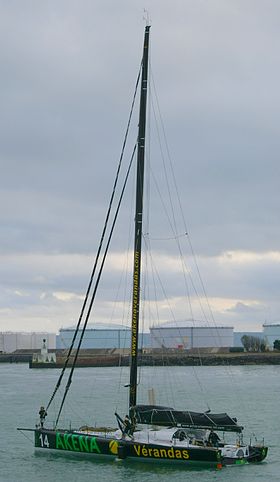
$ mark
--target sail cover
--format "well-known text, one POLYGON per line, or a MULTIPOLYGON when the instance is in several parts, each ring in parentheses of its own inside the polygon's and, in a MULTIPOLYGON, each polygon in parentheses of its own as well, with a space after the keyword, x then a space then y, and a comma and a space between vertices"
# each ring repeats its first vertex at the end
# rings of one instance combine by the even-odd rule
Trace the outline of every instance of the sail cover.
POLYGON ((241 432, 244 428, 238 425, 236 418, 231 417, 225 413, 214 414, 209 411, 204 413, 201 413, 189 411, 177 411, 172 408, 153 405, 137 405, 131 408, 130 412, 131 416, 134 416, 137 422, 143 424, 150 424, 162 426, 176 426, 196 428, 212 429, 226 431, 241 432))

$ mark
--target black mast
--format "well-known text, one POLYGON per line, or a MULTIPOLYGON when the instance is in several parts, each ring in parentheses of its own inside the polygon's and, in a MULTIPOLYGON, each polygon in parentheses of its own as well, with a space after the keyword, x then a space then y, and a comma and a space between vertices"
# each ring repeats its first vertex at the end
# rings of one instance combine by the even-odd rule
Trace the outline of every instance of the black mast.
POLYGON ((137 390, 137 366, 138 344, 139 318, 140 292, 141 256, 142 226, 143 202, 144 165, 145 155, 145 141, 146 119, 147 88, 148 72, 148 60, 149 34, 150 26, 146 26, 145 31, 143 52, 141 85, 140 100, 140 107, 138 133, 137 168, 136 193, 135 226, 134 251, 133 293, 132 298, 132 318, 131 341, 130 384, 129 403, 129 407, 136 406, 137 390))

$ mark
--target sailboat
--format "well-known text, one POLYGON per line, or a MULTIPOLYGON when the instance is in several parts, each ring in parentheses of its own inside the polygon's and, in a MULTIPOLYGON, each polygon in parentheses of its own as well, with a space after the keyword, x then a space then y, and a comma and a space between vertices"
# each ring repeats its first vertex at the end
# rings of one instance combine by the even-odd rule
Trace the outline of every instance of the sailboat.
MULTIPOLYGON (((268 449, 263 443, 253 445, 244 443, 242 435, 243 427, 239 425, 236 418, 224 413, 213 413, 209 410, 203 413, 188 410, 180 411, 172 407, 153 404, 145 405, 137 403, 137 383, 140 292, 143 199, 144 165, 145 158, 146 114, 150 25, 145 26, 143 54, 139 76, 140 88, 140 105, 137 144, 137 167, 133 278, 129 394, 129 404, 126 417, 115 412, 117 429, 91 427, 87 426, 76 428, 61 428, 59 424, 61 411, 71 384, 73 372, 81 343, 81 338, 75 352, 73 348, 79 333, 83 335, 92 305, 92 297, 85 323, 81 325, 92 284, 93 275, 97 269, 95 264, 77 328, 63 369, 48 405, 40 409, 40 423, 32 429, 20 429, 34 431, 35 448, 44 451, 70 452, 125 460, 149 461, 155 463, 165 461, 172 464, 179 463, 187 468, 192 465, 202 465, 219 469, 226 465, 240 465, 250 462, 260 462, 265 459, 268 449), (70 356, 74 354, 74 360, 56 421, 51 429, 46 426, 47 411, 54 398, 63 378, 70 356), (228 444, 216 432, 231 434, 234 441, 228 444)), ((102 268, 96 277, 99 281, 102 268)), ((103 231, 101 241, 105 237, 103 231)), ((103 267, 104 257, 100 266, 103 267)))

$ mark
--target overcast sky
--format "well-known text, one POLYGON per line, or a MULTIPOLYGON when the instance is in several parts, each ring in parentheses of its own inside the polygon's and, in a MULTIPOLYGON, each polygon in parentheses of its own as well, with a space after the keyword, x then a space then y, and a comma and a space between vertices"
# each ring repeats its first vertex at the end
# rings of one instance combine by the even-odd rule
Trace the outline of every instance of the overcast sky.
MULTIPOLYGON (((57 331, 76 322, 98 243, 117 165, 141 57, 144 27, 142 3, 135 0, 88 0, 31 1, 12 0, 0 3, 0 93, 1 97, 0 132, 0 331, 57 331)), ((151 66, 187 228, 216 324, 232 325, 239 331, 260 330, 264 322, 279 322, 280 250, 279 199, 280 95, 279 25, 280 5, 277 0, 147 0, 144 5, 151 18, 151 66)), ((171 298, 167 304, 163 294, 157 293, 161 321, 169 321, 173 317, 182 320, 193 315, 200 320, 190 281, 187 290, 179 276, 180 262, 168 242, 162 242, 154 258, 164 286, 169 286, 171 298), (188 313, 187 291, 191 297, 192 311, 188 313)), ((124 253, 131 228, 122 229, 129 224, 121 218, 106 268, 95 313, 91 321, 103 322, 123 320, 122 290, 115 294, 126 258, 124 253)), ((156 196, 151 174, 151 206, 149 234, 164 239, 164 227, 169 223, 159 220, 163 210, 156 196)), ((160 183, 159 162, 152 146, 151 151, 154 173, 160 183)), ((124 212, 131 220, 131 196, 128 190, 124 212)), ((188 271, 195 277, 196 267, 187 256, 188 271)), ((179 226, 177 235, 184 235, 184 226, 179 226)))

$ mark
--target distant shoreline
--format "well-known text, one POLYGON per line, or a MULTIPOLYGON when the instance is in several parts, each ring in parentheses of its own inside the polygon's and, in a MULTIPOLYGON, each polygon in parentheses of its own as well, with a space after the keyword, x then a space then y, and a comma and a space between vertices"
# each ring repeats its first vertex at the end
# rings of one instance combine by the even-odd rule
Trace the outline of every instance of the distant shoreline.
MULTIPOLYGON (((144 366, 162 366, 166 365, 171 366, 211 366, 234 365, 280 365, 280 352, 272 351, 274 352, 254 353, 250 352, 216 353, 190 353, 182 352, 178 353, 168 352, 160 353, 139 354, 139 365, 144 366)), ((102 353, 84 354, 82 352, 77 361, 77 367, 96 367, 129 366, 129 355, 102 353)), ((59 368, 63 367, 65 361, 65 357, 58 353, 56 363, 40 363, 32 362, 32 353, 13 353, 9 354, 0 354, 0 363, 29 363, 30 368, 59 368)), ((71 358, 68 366, 72 366, 72 359, 71 358)))

